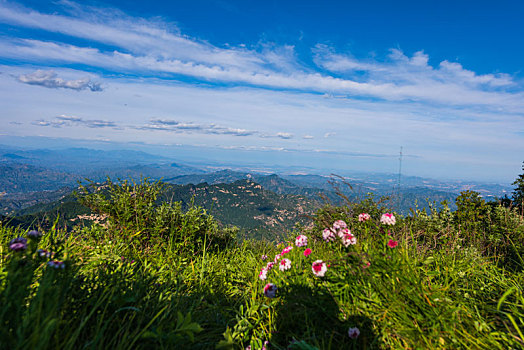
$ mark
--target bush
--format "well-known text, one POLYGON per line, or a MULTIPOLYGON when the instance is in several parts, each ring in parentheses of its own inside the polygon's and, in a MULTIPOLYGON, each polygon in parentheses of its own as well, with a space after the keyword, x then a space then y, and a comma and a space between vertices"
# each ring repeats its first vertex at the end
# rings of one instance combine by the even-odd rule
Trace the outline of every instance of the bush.
POLYGON ((107 229, 116 235, 116 239, 121 239, 129 243, 137 243, 145 249, 158 242, 162 245, 161 249, 167 249, 174 250, 180 253, 197 254, 205 248, 211 249, 224 249, 235 241, 237 230, 233 228, 220 228, 217 222, 202 208, 190 205, 187 211, 183 213, 181 204, 177 202, 173 203, 164 202, 159 203, 158 198, 164 189, 164 185, 160 182, 150 182, 145 178, 139 183, 124 181, 115 183, 108 179, 106 183, 102 185, 92 182, 87 187, 82 185, 79 200, 81 204, 88 207, 102 218, 107 229))

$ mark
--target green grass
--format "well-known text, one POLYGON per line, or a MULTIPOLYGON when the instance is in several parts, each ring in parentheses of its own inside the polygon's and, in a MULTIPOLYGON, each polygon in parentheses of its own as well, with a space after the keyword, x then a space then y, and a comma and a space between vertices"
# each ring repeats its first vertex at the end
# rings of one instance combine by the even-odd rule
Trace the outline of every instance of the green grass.
POLYGON ((83 202, 99 213, 109 215, 103 226, 79 227, 69 233, 54 228, 46 232, 40 240, 30 240, 26 251, 14 252, 8 249, 9 240, 28 233, 12 228, 0 226, 0 349, 246 349, 260 349, 267 340, 267 349, 524 349, 524 274, 523 269, 524 221, 517 213, 502 207, 483 207, 482 215, 441 210, 399 218, 394 226, 379 224, 380 215, 386 210, 371 200, 339 207, 326 207, 318 212, 311 227, 288 233, 288 240, 292 245, 298 233, 308 236, 307 247, 296 247, 284 256, 292 261, 292 268, 282 272, 275 265, 264 282, 257 276, 266 263, 260 256, 267 255, 271 261, 287 244, 247 240, 240 242, 234 239, 235 230, 222 230, 203 209, 193 207, 183 213, 179 204, 155 203, 159 184, 114 184, 102 195, 92 191, 83 202), (338 238, 333 242, 322 241, 322 230, 340 218, 345 221, 357 239, 357 244, 344 247, 338 238), (55 269, 36 253, 37 247, 55 252, 54 259, 65 262, 65 269, 55 269), (324 277, 313 276, 311 263, 319 259, 330 265, 324 277), (277 298, 266 298, 262 291, 267 282, 277 284, 277 298), (349 327, 359 327, 360 337, 352 340, 348 335, 349 327), (371 213, 372 221, 357 222, 359 212, 371 213), (395 249, 386 245, 391 238, 399 243, 395 249), (310 256, 302 255, 306 248, 313 250, 310 256))

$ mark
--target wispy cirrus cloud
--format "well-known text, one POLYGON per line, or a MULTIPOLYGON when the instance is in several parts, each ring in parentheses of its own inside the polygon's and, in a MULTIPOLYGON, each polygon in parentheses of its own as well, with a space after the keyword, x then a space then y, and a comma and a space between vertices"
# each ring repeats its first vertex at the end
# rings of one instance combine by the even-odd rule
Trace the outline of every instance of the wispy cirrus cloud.
POLYGON ((149 124, 134 127, 141 130, 151 130, 153 131, 158 130, 183 133, 190 133, 194 132, 197 133, 221 135, 244 136, 249 136, 257 134, 258 132, 244 129, 224 127, 214 124, 200 124, 189 122, 181 122, 176 120, 166 119, 152 119, 149 124))
POLYGON ((221 84, 245 84, 264 88, 300 90, 307 92, 330 93, 395 101, 416 101, 461 106, 480 106, 495 110, 500 109, 524 114, 524 94, 522 85, 510 75, 502 73, 478 74, 463 67, 460 63, 444 60, 436 66, 429 65, 429 56, 421 51, 410 56, 395 48, 382 60, 357 58, 348 53, 339 53, 325 45, 318 45, 312 49, 315 65, 306 65, 297 59, 293 45, 264 44, 255 49, 243 46, 223 48, 183 34, 174 24, 158 19, 148 19, 132 17, 114 9, 102 9, 66 2, 69 12, 48 14, 5 3, 0 4, 0 22, 52 32, 89 40, 104 45, 104 49, 91 46, 85 47, 71 44, 66 40, 53 42, 24 38, 0 39, 0 57, 14 58, 31 62, 43 61, 80 64, 120 73, 146 72, 159 75, 163 78, 191 77, 221 84))
POLYGON ((78 126, 82 126, 90 128, 121 128, 115 122, 106 120, 96 119, 85 119, 80 117, 74 116, 61 115, 52 120, 40 119, 32 122, 32 124, 38 126, 60 128, 65 127, 78 126))
POLYGON ((78 91, 86 89, 95 92, 102 91, 101 83, 92 82, 89 78, 85 78, 74 80, 66 80, 58 77, 57 73, 52 70, 48 71, 42 70, 36 70, 35 72, 28 74, 23 74, 18 76, 18 81, 31 85, 36 85, 51 88, 64 88, 78 91))

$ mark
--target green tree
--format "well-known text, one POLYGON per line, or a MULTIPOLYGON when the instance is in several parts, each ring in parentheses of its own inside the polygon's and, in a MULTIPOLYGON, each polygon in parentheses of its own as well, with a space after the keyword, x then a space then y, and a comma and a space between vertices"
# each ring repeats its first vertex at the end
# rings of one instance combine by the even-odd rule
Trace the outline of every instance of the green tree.
POLYGON ((459 224, 466 230, 474 231, 478 231, 482 225, 482 223, 485 218, 488 207, 485 201, 478 192, 469 190, 462 191, 456 200, 457 209, 455 213, 459 224))
MULTIPOLYGON (((515 205, 516 206, 521 209, 524 207, 524 173, 521 173, 512 184, 516 186, 512 194, 512 198, 515 205)), ((522 169, 524 172, 524 161, 523 163, 522 169)))

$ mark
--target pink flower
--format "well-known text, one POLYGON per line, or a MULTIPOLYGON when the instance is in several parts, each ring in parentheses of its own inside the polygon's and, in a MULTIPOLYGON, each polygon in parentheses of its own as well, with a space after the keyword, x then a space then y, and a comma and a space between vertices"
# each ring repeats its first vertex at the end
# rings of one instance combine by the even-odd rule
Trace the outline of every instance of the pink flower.
POLYGON ((307 245, 307 236, 303 235, 300 235, 296 237, 295 244, 298 247, 302 247, 307 245))
POLYGON ((389 240, 387 244, 389 248, 394 248, 398 246, 398 242, 399 241, 389 240))
POLYGON ((266 266, 267 271, 270 271, 273 267, 275 264, 275 262, 268 262, 266 266))
POLYGON ((267 260, 268 256, 264 254, 264 255, 261 256, 261 260, 263 261, 267 260))
POLYGON ((342 229, 347 227, 347 224, 342 220, 338 220, 334 222, 333 227, 334 230, 342 229))
POLYGON ((264 267, 265 268, 262 268, 259 274, 259 279, 262 280, 266 280, 268 271, 268 269, 264 267))
POLYGON ((283 271, 287 270, 291 268, 291 261, 289 259, 285 258, 280 261, 279 268, 282 272, 283 271))
POLYGON ((281 255, 283 255, 289 253, 293 248, 292 246, 288 246, 282 250, 281 255))
POLYGON ((358 338, 360 334, 360 330, 356 327, 352 328, 349 328, 348 333, 349 337, 352 339, 356 339, 358 338))
POLYGON ((364 269, 370 267, 371 263, 370 265, 370 262, 366 262, 363 266, 364 269))
POLYGON ((394 215, 390 213, 386 213, 382 215, 380 221, 382 224, 389 225, 395 225, 396 221, 396 219, 394 215))
POLYGON ((303 253, 306 257, 310 255, 312 251, 310 248, 306 248, 308 249, 305 249, 304 253, 303 253))
POLYGON ((335 234, 331 229, 327 228, 323 230, 323 238, 326 242, 333 241, 335 238, 335 234))
POLYGON ((274 298, 276 295, 277 287, 273 283, 269 283, 265 285, 264 290, 264 295, 269 298, 274 298))
POLYGON ((274 259, 275 264, 281 257, 281 254, 277 254, 274 259))
POLYGON ((326 271, 327 271, 327 267, 325 263, 321 260, 316 260, 312 265, 312 270, 315 276, 319 277, 323 277, 324 276, 326 271))
POLYGON ((337 233, 340 238, 342 238, 345 236, 343 235, 349 234, 351 233, 349 229, 348 228, 344 228, 340 230, 337 233))
POLYGON ((345 247, 349 247, 347 246, 352 245, 356 244, 356 240, 355 236, 350 233, 346 233, 342 238, 342 242, 345 247))
POLYGON ((367 213, 361 213, 358 218, 359 222, 363 222, 367 221, 371 219, 371 216, 367 213))

